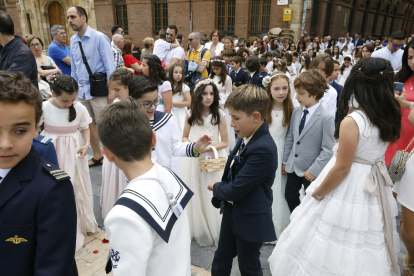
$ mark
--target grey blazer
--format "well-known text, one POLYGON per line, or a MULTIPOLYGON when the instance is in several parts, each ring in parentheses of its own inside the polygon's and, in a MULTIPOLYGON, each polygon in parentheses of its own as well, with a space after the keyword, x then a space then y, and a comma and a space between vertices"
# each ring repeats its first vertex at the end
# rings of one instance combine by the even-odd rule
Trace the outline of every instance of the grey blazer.
POLYGON ((335 127, 334 124, 334 116, 320 104, 320 105, 306 124, 301 134, 299 136, 299 126, 304 107, 297 107, 293 110, 290 127, 286 138, 283 157, 283 162, 286 166, 285 171, 289 173, 295 172, 299 177, 303 176, 304 172, 308 170, 313 175, 317 177, 333 155, 332 150, 335 143, 334 136, 335 127))

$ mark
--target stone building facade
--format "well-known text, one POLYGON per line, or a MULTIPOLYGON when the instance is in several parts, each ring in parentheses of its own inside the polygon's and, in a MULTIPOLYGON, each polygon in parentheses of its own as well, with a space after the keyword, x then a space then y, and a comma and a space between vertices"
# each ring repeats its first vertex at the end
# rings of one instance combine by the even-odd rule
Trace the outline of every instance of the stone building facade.
POLYGON ((83 6, 87 10, 89 17, 89 25, 111 37, 110 28, 116 24, 122 25, 128 37, 137 45, 142 46, 142 40, 146 37, 157 37, 158 31, 170 24, 174 24, 179 28, 179 32, 186 38, 191 31, 197 31, 210 34, 212 30, 217 28, 226 35, 234 34, 246 38, 256 37, 275 27, 293 30, 295 39, 299 37, 301 33, 304 4, 307 4, 304 28, 310 35, 317 35, 321 36, 329 34, 334 37, 341 35, 348 31, 352 33, 359 31, 364 35, 388 35, 395 30, 403 30, 410 34, 414 32, 414 0, 0 0, 0 9, 5 10, 12 17, 15 24, 16 33, 21 35, 34 34, 43 39, 46 46, 51 42, 50 27, 55 24, 65 25, 68 36, 68 40, 74 33, 70 28, 66 19, 66 12, 69 7, 75 5, 83 6), (283 9, 288 7, 292 8, 292 20, 288 22, 283 22, 283 9))

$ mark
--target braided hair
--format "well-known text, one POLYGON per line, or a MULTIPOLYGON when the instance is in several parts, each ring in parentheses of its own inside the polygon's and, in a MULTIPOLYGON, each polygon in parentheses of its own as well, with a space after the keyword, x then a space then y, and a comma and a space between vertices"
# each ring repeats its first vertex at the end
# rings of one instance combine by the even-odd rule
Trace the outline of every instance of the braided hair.
MULTIPOLYGON (((71 95, 75 92, 77 94, 79 87, 75 79, 70 76, 66 75, 55 74, 49 81, 49 85, 50 84, 52 89, 56 96, 61 96, 63 92, 64 92, 71 95)), ((73 103, 69 108, 69 115, 68 119, 70 123, 71 122, 76 119, 76 111, 73 105, 73 103)))
POLYGON ((372 125, 378 127, 380 135, 380 139, 385 142, 395 142, 400 138, 401 124, 401 108, 394 96, 394 86, 393 82, 394 72, 392 67, 389 61, 381 58, 366 58, 361 60, 353 67, 349 76, 346 81, 343 89, 340 94, 338 106, 338 121, 335 132, 335 138, 339 139, 340 122, 348 115, 349 109, 349 103, 353 96, 369 119, 372 125))

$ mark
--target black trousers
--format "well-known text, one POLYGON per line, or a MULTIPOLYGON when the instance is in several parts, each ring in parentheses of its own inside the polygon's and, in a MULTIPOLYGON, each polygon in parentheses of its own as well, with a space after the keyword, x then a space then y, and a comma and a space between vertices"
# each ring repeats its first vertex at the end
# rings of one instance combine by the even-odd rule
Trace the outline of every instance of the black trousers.
POLYGON ((303 184, 306 190, 308 186, 309 186, 311 182, 309 181, 304 177, 300 177, 295 174, 297 173, 288 173, 288 175, 285 192, 285 198, 288 204, 290 211, 293 212, 293 211, 296 207, 300 205, 300 190, 303 184))
POLYGON ((242 276, 262 276, 263 274, 261 269, 260 256, 261 243, 248 242, 235 235, 234 230, 234 226, 232 218, 232 214, 233 208, 232 204, 226 202, 226 204, 223 214, 221 226, 219 244, 214 256, 212 267, 212 276, 230 276, 233 260, 234 257, 238 256, 239 269, 242 276))

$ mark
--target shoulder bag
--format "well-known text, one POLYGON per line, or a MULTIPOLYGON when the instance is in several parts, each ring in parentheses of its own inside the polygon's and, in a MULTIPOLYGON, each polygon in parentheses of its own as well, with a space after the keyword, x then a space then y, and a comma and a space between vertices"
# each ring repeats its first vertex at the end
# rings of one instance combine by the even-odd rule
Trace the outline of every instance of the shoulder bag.
POLYGON ((413 138, 405 149, 405 150, 396 152, 390 164, 388 169, 388 173, 390 177, 393 182, 400 180, 405 170, 405 167, 406 163, 413 153, 414 151, 413 149, 410 154, 407 152, 409 148, 414 140, 414 138, 413 138))

